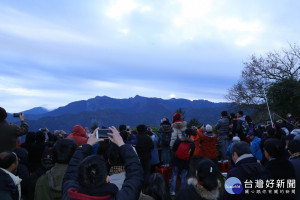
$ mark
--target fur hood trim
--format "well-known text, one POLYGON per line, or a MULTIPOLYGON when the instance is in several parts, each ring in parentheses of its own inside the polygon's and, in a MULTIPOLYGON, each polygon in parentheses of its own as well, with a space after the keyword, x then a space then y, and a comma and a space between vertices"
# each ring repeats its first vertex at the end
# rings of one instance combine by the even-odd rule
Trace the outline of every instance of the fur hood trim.
POLYGON ((179 129, 186 128, 187 124, 187 122, 185 121, 182 121, 178 122, 172 123, 172 128, 173 128, 179 129))
POLYGON ((195 178, 189 178, 187 182, 189 186, 190 185, 193 185, 197 193, 203 198, 209 200, 217 200, 219 198, 220 194, 219 189, 220 191, 221 185, 221 183, 218 179, 218 184, 217 188, 211 191, 209 191, 203 187, 203 186, 199 184, 197 179, 195 178))

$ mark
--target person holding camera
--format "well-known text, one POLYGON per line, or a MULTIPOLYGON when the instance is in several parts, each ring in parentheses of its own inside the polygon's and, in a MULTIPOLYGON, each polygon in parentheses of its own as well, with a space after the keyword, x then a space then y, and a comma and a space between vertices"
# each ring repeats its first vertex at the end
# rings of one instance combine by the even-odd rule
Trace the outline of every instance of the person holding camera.
POLYGON ((28 133, 28 125, 24 120, 24 114, 22 113, 19 114, 19 117, 21 122, 21 126, 19 126, 15 124, 9 123, 6 121, 7 115, 7 113, 5 109, 1 107, 0 108, 0 139, 1 137, 0 144, 0 152, 7 150, 13 150, 17 145, 17 138, 28 133))

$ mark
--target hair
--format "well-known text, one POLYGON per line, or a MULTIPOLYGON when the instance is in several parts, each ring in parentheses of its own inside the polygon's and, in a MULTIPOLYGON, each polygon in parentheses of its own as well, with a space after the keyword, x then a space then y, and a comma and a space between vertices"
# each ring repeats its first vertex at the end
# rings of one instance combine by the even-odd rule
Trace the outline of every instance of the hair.
POLYGON ((41 131, 37 131, 39 132, 36 132, 36 136, 35 139, 36 137, 36 142, 39 143, 44 143, 46 138, 45 135, 45 133, 41 131))
POLYGON ((252 121, 251 117, 247 115, 246 117, 245 115, 245 119, 248 124, 250 124, 252 121))
POLYGON ((207 158, 201 158, 197 164, 196 172, 197 170, 197 177, 198 181, 202 181, 203 183, 203 185, 202 186, 209 191, 216 189, 218 186, 218 177, 220 174, 220 172, 217 167, 213 161, 207 158))
POLYGON ((243 111, 239 110, 241 111, 238 111, 239 114, 243 116, 243 111))
POLYGON ((97 155, 93 155, 87 157, 80 163, 78 171, 78 180, 80 187, 93 189, 101 186, 106 183, 107 172, 107 168, 105 160, 101 157, 97 155))
POLYGON ((124 131, 127 129, 126 125, 122 124, 120 125, 119 126, 119 132, 124 131))
POLYGON ((141 124, 136 127, 138 134, 141 134, 146 133, 147 129, 147 126, 143 124, 141 124))
POLYGON ((234 152, 236 152, 236 153, 239 157, 244 154, 251 154, 251 150, 250 149, 249 144, 243 141, 239 141, 241 142, 237 142, 233 144, 230 150, 231 155, 233 155, 234 152))
POLYGON ((67 139, 62 139, 55 142, 53 149, 53 156, 54 162, 64 164, 68 164, 75 151, 77 148, 77 144, 73 139, 69 139, 65 138, 67 139))
POLYGON ((269 127, 266 127, 266 129, 268 136, 274 136, 275 135, 275 131, 271 126, 267 126, 269 127))
POLYGON ((4 169, 8 169, 11 165, 17 161, 17 157, 16 154, 11 151, 4 151, 0 153, 0 167, 4 169))
POLYGON ((36 133, 34 132, 28 132, 26 135, 25 143, 27 144, 31 144, 35 142, 36 133))
POLYGON ((125 130, 124 130, 120 132, 120 136, 122 137, 123 141, 127 141, 129 136, 129 133, 125 130))
POLYGON ((107 155, 107 151, 109 147, 109 141, 107 140, 103 140, 105 141, 100 141, 99 144, 97 151, 97 155, 102 156, 103 156, 106 161, 108 160, 107 155))
POLYGON ((146 180, 145 185, 144 194, 148 195, 152 197, 156 200, 171 200, 169 193, 169 188, 167 183, 164 177, 159 173, 154 173, 146 180))
POLYGON ((125 161, 124 160, 120 154, 120 148, 116 145, 117 144, 111 143, 107 151, 107 155, 109 162, 111 166, 121 166, 125 165, 125 161))
POLYGON ((224 116, 228 116, 228 115, 227 111, 222 111, 221 114, 221 116, 226 117, 224 116))
POLYGON ((4 121, 7 117, 7 113, 5 109, 1 107, 0 108, 0 121, 4 121))
POLYGON ((291 140, 288 145, 288 150, 292 153, 300 152, 300 140, 291 140))
POLYGON ((236 114, 234 113, 230 113, 231 118, 236 118, 236 114))
POLYGON ((285 148, 283 144, 279 139, 275 138, 270 138, 266 140, 264 144, 264 148, 267 153, 273 158, 279 158, 283 156, 284 156, 284 150, 285 148))

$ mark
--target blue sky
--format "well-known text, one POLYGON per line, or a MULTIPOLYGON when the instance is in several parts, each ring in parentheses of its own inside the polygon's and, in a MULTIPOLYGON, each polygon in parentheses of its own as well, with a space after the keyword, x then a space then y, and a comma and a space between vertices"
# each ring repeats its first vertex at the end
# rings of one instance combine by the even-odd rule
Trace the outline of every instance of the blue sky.
POLYGON ((287 47, 289 42, 298 44, 300 29, 299 23, 300 15, 298 9, 300 4, 297 0, 275 1, 191 0, 114 0, 98 1, 94 0, 84 1, 75 0, 27 1, 0 1, 0 105, 10 112, 16 112, 40 106, 50 109, 65 105, 73 101, 82 100, 104 95, 116 98, 126 98, 138 95, 149 97, 170 98, 204 99, 216 102, 225 101, 224 96, 227 92, 239 79, 244 62, 253 54, 257 55, 287 47))

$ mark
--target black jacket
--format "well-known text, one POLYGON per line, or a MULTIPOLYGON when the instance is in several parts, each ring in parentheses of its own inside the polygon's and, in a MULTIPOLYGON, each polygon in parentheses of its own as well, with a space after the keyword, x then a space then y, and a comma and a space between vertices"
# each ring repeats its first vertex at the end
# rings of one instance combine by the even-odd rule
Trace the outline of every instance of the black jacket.
MULTIPOLYGON (((143 173, 141 165, 139 160, 131 145, 122 145, 120 148, 121 155, 125 161, 125 166, 126 178, 124 182, 121 190, 116 193, 116 195, 108 199, 124 200, 135 199, 139 197, 143 181, 143 173)), ((71 199, 75 199, 68 196, 69 190, 73 190, 73 195, 76 191, 81 189, 77 180, 78 174, 78 168, 80 163, 83 159, 91 154, 93 150, 93 147, 87 144, 83 144, 82 148, 78 148, 74 154, 70 162, 66 172, 64 176, 63 183, 63 200, 71 199)), ((78 196, 82 196, 89 197, 88 195, 78 193, 77 192, 78 196)), ((100 195, 98 199, 101 199, 100 195)), ((106 185, 102 187, 106 187, 106 185)))
POLYGON ((28 131, 28 126, 26 122, 22 121, 21 122, 21 126, 19 126, 15 124, 9 123, 5 120, 4 120, 0 122, 0 139, 1 137, 0 144, 0 152, 7 150, 14 150, 12 149, 16 148, 16 143, 17 137, 21 136, 27 133, 28 131))
POLYGON ((268 197, 266 196, 257 195, 249 194, 245 194, 245 181, 252 181, 254 186, 255 186, 255 180, 256 180, 260 179, 265 180, 270 178, 270 172, 258 163, 257 162, 256 158, 249 154, 245 154, 243 159, 239 160, 236 164, 236 167, 232 168, 228 173, 226 178, 234 177, 238 178, 243 186, 244 189, 242 193, 237 195, 238 194, 230 194, 224 190, 224 199, 227 200, 233 200, 235 199, 240 200, 255 199, 256 197, 259 199, 268 199, 268 197))
POLYGON ((144 161, 147 160, 151 160, 152 150, 154 147, 154 145, 152 139, 145 133, 138 133, 137 136, 137 143, 135 148, 137 152, 139 159, 144 161))

